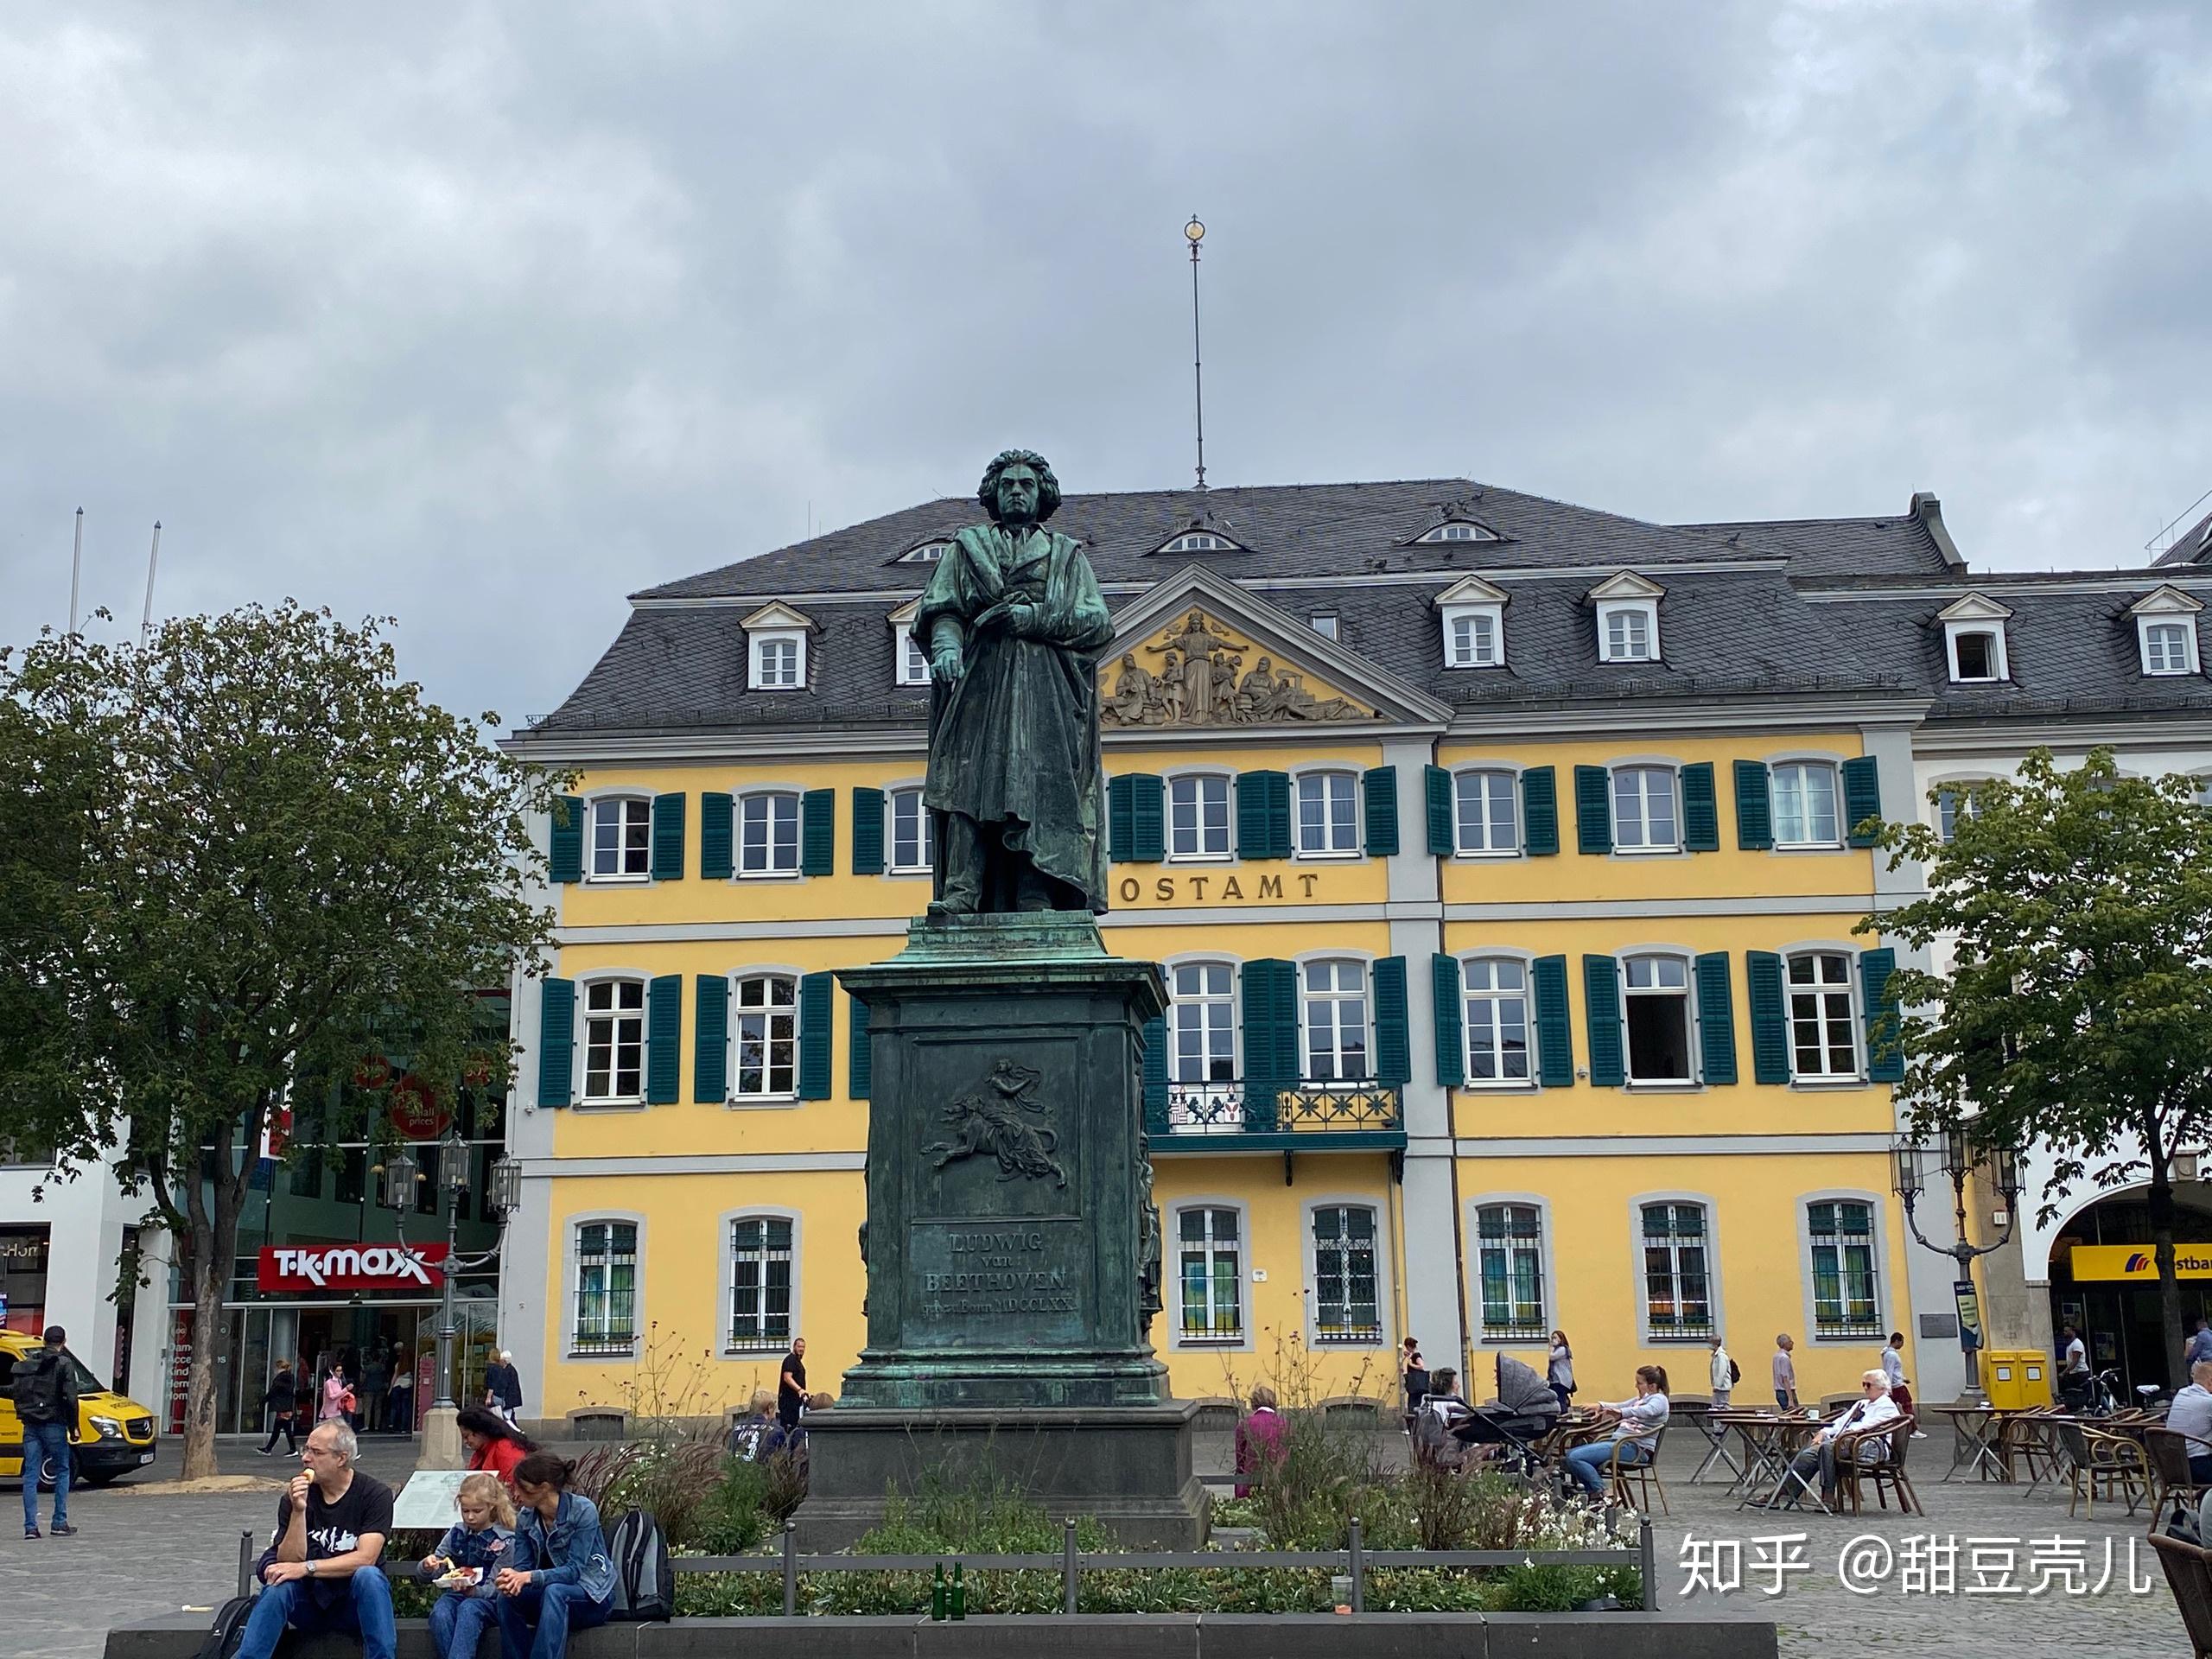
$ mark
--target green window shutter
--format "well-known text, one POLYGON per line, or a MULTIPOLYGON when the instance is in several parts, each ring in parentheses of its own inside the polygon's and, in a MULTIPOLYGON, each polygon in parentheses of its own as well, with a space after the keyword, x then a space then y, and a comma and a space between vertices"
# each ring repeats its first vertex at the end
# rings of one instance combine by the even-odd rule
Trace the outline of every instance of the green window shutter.
POLYGON ((1465 1041, 1461 970, 1457 957, 1440 953, 1432 956, 1432 985, 1435 1032, 1434 1050, 1438 1082, 1445 1087, 1465 1083, 1465 1041))
POLYGON ((1394 957, 1376 961, 1372 969, 1376 1009, 1375 1071, 1376 1081, 1385 1086, 1402 1087, 1411 1081, 1411 1069, 1406 957, 1394 957))
POLYGON ((1241 995, 1245 1048, 1245 1115, 1248 1127, 1256 1131, 1274 1131, 1277 1122, 1276 1096, 1281 1090, 1295 1086, 1299 1079, 1296 967, 1289 962, 1261 958, 1243 963, 1241 995))
POLYGON ((829 788, 806 791, 802 797, 802 873, 808 877, 834 874, 835 852, 835 791, 829 788))
POLYGON ((1584 955, 1583 963, 1590 1080, 1593 1086, 1622 1086, 1625 1080, 1618 961, 1611 956, 1584 955))
POLYGON ((1134 843, 1134 775, 1116 775, 1108 780, 1108 831, 1109 862, 1125 862, 1132 861, 1134 843))
POLYGON ((849 1078, 848 1098, 861 1102, 870 1098, 872 1085, 872 1045, 870 1036, 870 1009, 865 1002, 849 995, 849 1078))
POLYGON ((1901 1033, 1899 1005, 1888 986, 1897 966, 1894 950, 1884 948, 1862 951, 1859 957, 1867 1054, 1867 1076, 1871 1081, 1893 1083, 1904 1080, 1904 1059, 1900 1042, 1901 1033))
POLYGON ((1165 857, 1165 801, 1164 781, 1158 774, 1131 774, 1131 839, 1130 862, 1160 862, 1165 857))
POLYGON ((727 976, 701 975, 695 977, 694 1082, 693 1101, 697 1103, 721 1104, 728 1097, 728 1025, 731 988, 727 976))
POLYGON ((1169 1067, 1167 1020, 1164 1014, 1150 1018, 1142 1027, 1143 1049, 1141 1074, 1145 1122, 1147 1131, 1165 1133, 1168 1127, 1169 1067))
POLYGON ((1235 780, 1237 856, 1243 860, 1281 859, 1290 855, 1289 779, 1286 772, 1264 770, 1238 773, 1235 780))
POLYGON ((824 1100, 831 1095, 832 1008, 833 976, 826 971, 801 976, 798 987, 799 1058, 798 1094, 802 1100, 824 1100))
POLYGON ((1738 760, 1734 763, 1737 828, 1739 849, 1765 850, 1772 848, 1770 778, 1768 766, 1761 761, 1738 760))
POLYGON ((1871 756, 1844 760, 1840 768, 1843 797, 1850 846, 1862 848, 1874 845, 1875 836, 1861 832, 1859 826, 1866 820, 1881 818, 1883 812, 1877 760, 1871 756))
POLYGON ((1732 1011, 1732 992, 1729 957, 1726 952, 1700 954, 1695 959, 1696 1008, 1704 1082, 1708 1085, 1732 1084, 1738 1082, 1732 1011))
POLYGON ((857 875, 880 875, 884 869, 884 791, 861 785, 852 790, 852 873, 857 875))
POLYGON ((1679 775, 1683 804, 1683 846, 1688 852, 1719 851, 1719 842, 1715 774, 1712 763, 1695 763, 1681 766, 1679 775))
POLYGON ((555 883, 575 883, 582 879, 585 803, 578 797, 563 796, 556 798, 549 844, 549 878, 555 883))
POLYGON ((1553 855, 1560 851, 1556 791, 1555 768, 1549 766, 1524 769, 1520 779, 1525 849, 1529 855, 1553 855))
POLYGON ((729 880, 734 873, 734 797, 728 792, 708 792, 702 795, 701 855, 701 875, 703 880, 729 880))
POLYGON ((1423 778, 1428 851, 1433 856, 1449 858, 1456 852, 1453 813, 1453 785, 1451 774, 1446 769, 1432 765, 1424 766, 1423 778))
POLYGON ((1610 778, 1605 766, 1577 766, 1574 770, 1578 850, 1582 855, 1605 855, 1612 850, 1612 836, 1610 814, 1610 778))
POLYGON ((1400 852, 1396 767, 1386 766, 1365 770, 1362 779, 1365 821, 1365 851, 1369 857, 1389 857, 1400 852))
POLYGON ((572 1100, 575 988, 573 980, 549 977, 542 987, 541 1024, 538 1050, 539 1079, 537 1106, 546 1109, 566 1108, 572 1100))
POLYGON ((683 978, 680 975, 653 977, 648 983, 645 1095, 649 1104, 675 1103, 680 1097, 680 1052, 683 978))
POLYGON ((1571 1018, 1568 1000, 1567 958, 1561 954, 1537 958, 1531 965, 1531 982, 1535 1000, 1539 1082, 1546 1088, 1571 1087, 1574 1082, 1571 1018))
POLYGON ((681 792, 657 794, 652 799, 651 810, 651 877, 655 882, 675 880, 683 878, 686 797, 681 792))
POLYGON ((1773 952, 1746 951, 1747 986, 1751 1024, 1754 1079, 1760 1084, 1787 1084, 1791 1079, 1790 1050, 1781 957, 1773 952))

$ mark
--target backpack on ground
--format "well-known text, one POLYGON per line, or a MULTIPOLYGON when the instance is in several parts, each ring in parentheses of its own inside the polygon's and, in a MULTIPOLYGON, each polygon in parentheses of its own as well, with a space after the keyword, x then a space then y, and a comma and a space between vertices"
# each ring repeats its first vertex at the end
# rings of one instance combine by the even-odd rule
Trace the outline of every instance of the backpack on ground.
POLYGON ((656 1520, 645 1510, 633 1509, 624 1513, 615 1523, 609 1542, 609 1552, 615 1570, 616 1586, 612 1619, 635 1622, 665 1622, 674 1615, 674 1577, 665 1536, 656 1520))
POLYGON ((194 1659, 231 1659, 242 1643, 244 1633, 253 1607, 254 1598, 249 1594, 230 1598, 217 1611, 208 1633, 196 1654, 194 1659))

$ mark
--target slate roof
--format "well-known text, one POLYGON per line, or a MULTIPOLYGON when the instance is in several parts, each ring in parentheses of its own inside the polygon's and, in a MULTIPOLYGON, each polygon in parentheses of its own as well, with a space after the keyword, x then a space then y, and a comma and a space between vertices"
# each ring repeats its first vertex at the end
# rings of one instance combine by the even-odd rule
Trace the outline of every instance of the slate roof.
POLYGON ((1678 528, 1710 537, 1735 553, 1789 558, 1793 579, 1837 577, 1882 578, 1916 575, 1950 578, 1955 575, 1923 522, 1910 513, 1889 518, 1824 518, 1687 524, 1678 528))

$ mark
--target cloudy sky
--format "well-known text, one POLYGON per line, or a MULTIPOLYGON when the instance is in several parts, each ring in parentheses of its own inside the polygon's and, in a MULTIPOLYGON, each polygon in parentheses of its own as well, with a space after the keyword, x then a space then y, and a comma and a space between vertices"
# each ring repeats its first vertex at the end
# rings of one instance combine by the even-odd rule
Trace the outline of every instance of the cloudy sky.
POLYGON ((1071 491, 1177 486, 1192 466, 1187 215, 1204 215, 1207 458, 1216 484, 1460 474, 1660 520, 1891 512, 1929 487, 1977 565, 2035 569, 2123 564, 2212 482, 2212 6, 2190 3, 683 3, 237 7, 161 2, 0 10, 0 643, 66 618, 72 511, 86 508, 85 597, 137 623, 151 521, 163 519, 160 612, 283 597, 398 617, 404 661, 442 700, 523 720, 556 704, 619 626, 626 593, 932 496, 965 492, 991 452, 1014 441, 1045 449, 1071 491))

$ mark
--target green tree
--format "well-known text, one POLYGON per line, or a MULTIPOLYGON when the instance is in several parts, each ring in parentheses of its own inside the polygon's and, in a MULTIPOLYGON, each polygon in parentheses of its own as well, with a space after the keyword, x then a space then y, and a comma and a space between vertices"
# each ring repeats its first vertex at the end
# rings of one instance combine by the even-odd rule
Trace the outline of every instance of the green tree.
POLYGON ((1892 983, 1905 1011, 1893 1040, 1902 1045, 1912 1129, 1923 1136, 1960 1125, 1981 1146, 2044 1147, 2052 1174, 2041 1199, 2041 1220, 2055 1218, 2081 1181, 2100 1187, 2146 1181, 2171 1381, 2178 1379, 2182 1324, 2174 1256, 2173 1157, 2178 1148, 2202 1144, 2212 1126, 2212 814, 2194 803, 2195 780, 2177 775, 2154 780, 2120 775, 2111 749, 2097 748, 2079 770, 2062 771, 2047 748, 2032 752, 2014 779, 1977 782, 1961 802, 1950 842, 1925 824, 1885 824, 1879 840, 1895 869, 1913 860, 1926 866, 1928 895, 1859 925, 1933 951, 1937 973, 1901 969, 1892 983))
POLYGON ((553 918, 527 894, 543 868, 527 826, 565 781, 501 755, 484 738, 498 716, 457 719, 401 678, 380 621, 353 627, 289 603, 168 622, 142 643, 111 646, 49 632, 23 651, 0 653, 0 1130, 53 1146, 65 1164, 106 1163, 180 1243, 198 1329, 188 1373, 183 1477, 214 1473, 214 1348, 243 1207, 265 1125, 289 1103, 319 1104, 385 1033, 404 1033, 419 1077, 457 1078, 467 1055, 504 1077, 509 1049, 486 1058, 472 1029, 476 989, 541 969, 553 918))

